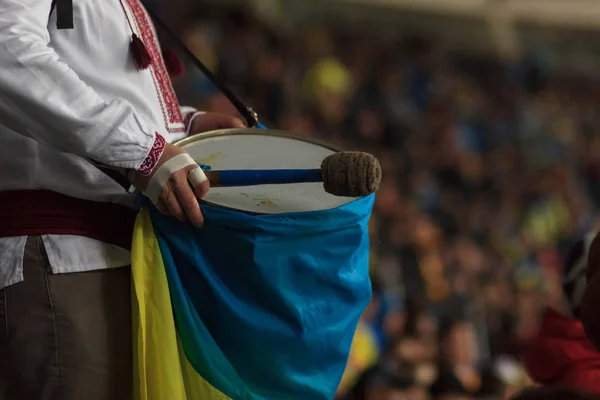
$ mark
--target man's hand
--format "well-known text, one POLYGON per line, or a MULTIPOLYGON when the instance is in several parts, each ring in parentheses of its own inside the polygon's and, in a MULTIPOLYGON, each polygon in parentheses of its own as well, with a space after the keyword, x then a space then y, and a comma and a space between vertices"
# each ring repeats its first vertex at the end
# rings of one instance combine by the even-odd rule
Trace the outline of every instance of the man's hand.
POLYGON ((146 176, 136 172, 133 176, 133 183, 135 187, 144 192, 161 212, 172 215, 181 221, 188 221, 197 226, 202 226, 204 219, 199 206, 199 201, 209 190, 210 184, 203 172, 193 159, 189 156, 185 150, 172 144, 167 143, 161 156, 151 174, 146 176))
MULTIPOLYGON (((204 173, 197 164, 187 153, 184 149, 172 144, 166 143, 162 154, 150 174, 146 175, 134 171, 132 182, 134 186, 145 194, 161 212, 172 215, 181 221, 188 221, 197 226, 201 226, 205 222, 199 206, 199 201, 209 190, 210 184, 204 173)), ((214 113, 207 113, 194 116, 189 131, 192 134, 221 129, 236 128, 245 128, 244 123, 239 119, 222 114, 214 113)))
POLYGON ((189 131, 190 135, 196 134, 213 130, 236 128, 245 128, 246 126, 240 119, 223 114, 217 113, 206 113, 195 116, 192 121, 189 131))

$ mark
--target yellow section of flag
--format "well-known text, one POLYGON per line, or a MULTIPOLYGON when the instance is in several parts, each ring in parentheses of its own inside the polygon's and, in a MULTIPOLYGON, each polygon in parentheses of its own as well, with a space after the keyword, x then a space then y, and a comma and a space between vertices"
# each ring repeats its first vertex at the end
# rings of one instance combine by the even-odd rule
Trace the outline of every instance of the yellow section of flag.
POLYGON ((134 358, 134 400, 232 400, 204 380, 189 363, 186 357, 176 331, 167 278, 159 246, 148 211, 145 207, 140 211, 135 224, 131 255, 133 284, 132 299, 132 318, 134 358))

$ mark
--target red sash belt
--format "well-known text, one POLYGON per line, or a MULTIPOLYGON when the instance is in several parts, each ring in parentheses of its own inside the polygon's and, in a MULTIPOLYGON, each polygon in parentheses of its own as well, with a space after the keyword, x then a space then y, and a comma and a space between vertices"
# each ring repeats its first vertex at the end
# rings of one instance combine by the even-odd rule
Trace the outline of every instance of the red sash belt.
POLYGON ((0 191, 0 237, 27 236, 34 236, 52 234, 78 235, 98 240, 106 243, 113 244, 126 249, 130 249, 135 218, 135 211, 122 205, 78 199, 45 190, 20 190, 18 191, 0 191))

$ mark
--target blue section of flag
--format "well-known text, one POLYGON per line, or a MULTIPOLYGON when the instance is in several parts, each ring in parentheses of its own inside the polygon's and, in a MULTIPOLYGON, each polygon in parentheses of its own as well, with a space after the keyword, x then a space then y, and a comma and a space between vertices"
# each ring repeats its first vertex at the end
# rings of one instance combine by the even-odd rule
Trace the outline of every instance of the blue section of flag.
POLYGON ((374 194, 331 210, 313 212, 261 215, 254 215, 202 204, 206 225, 199 229, 164 215, 148 204, 166 269, 177 328, 188 360, 197 372, 216 388, 233 399, 328 400, 333 398, 344 370, 353 336, 360 316, 371 299, 371 287, 368 273, 369 245, 367 224, 374 202, 374 194))

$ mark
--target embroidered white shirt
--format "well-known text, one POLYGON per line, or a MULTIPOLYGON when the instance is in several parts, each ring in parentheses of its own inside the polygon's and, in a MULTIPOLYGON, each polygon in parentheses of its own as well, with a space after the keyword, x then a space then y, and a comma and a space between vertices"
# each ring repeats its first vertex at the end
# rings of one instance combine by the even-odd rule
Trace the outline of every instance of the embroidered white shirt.
MULTIPOLYGON (((138 0, 78 0, 74 2, 74 30, 56 30, 56 12, 50 14, 52 0, 1 0, 0 12, 0 190, 46 189, 74 197, 133 206, 133 197, 83 158, 88 158, 113 166, 137 169, 148 154, 157 132, 171 143, 187 135, 184 119, 194 109, 180 107, 162 59, 161 49, 149 17, 138 0), (153 59, 152 66, 148 70, 138 71, 130 54, 131 28, 143 40, 153 59)), ((42 237, 53 273, 66 273, 124 266, 130 263, 129 251, 83 237, 64 235, 47 235, 42 237)), ((0 289, 23 280, 22 265, 26 237, 0 238, 0 289)))

